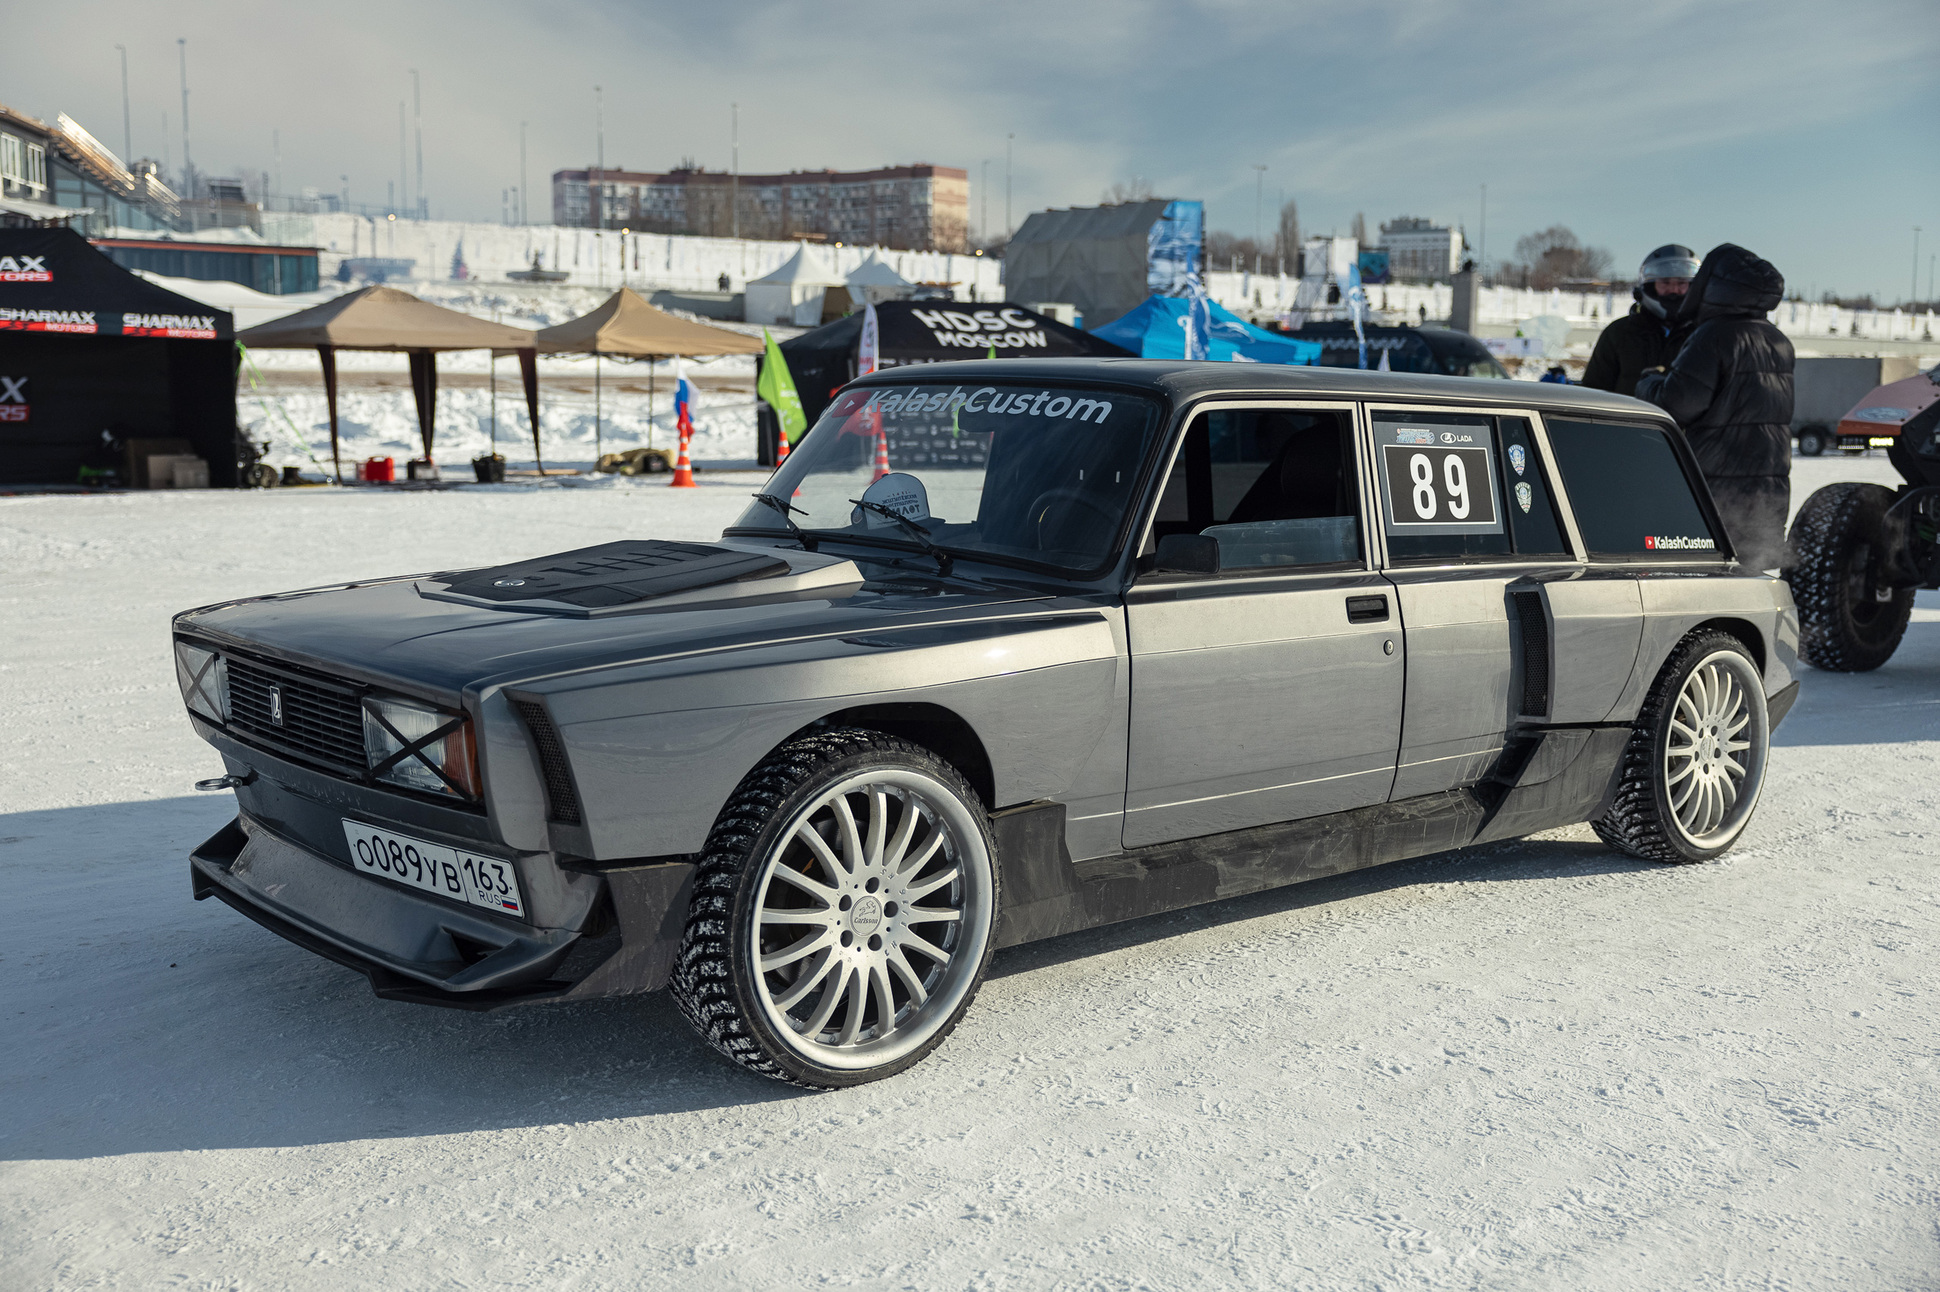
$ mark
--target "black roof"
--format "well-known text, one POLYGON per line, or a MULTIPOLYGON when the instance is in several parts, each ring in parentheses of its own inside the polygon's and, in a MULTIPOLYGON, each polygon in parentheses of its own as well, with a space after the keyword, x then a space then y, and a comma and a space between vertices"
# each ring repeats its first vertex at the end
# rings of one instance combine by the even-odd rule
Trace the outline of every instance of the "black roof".
POLYGON ((892 368, 858 380, 857 385, 1065 381, 1098 383, 1151 391, 1176 402, 1211 395, 1282 397, 1290 396, 1412 400, 1525 408, 1556 414, 1602 414, 1665 420, 1662 409, 1634 398, 1572 385, 1499 379, 1435 376, 1321 367, 1200 361, 1094 358, 959 361, 892 368))

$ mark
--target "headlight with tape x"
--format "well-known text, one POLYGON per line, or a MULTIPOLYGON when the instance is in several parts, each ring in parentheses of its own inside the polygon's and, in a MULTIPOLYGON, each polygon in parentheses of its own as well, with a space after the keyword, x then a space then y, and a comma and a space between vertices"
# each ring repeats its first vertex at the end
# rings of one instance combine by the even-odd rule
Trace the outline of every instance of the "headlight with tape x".
POLYGON ((481 795, 475 742, 468 717, 401 700, 366 696, 362 702, 365 746, 372 778, 407 788, 475 800, 481 795))
POLYGON ((178 681, 187 707, 196 714, 220 723, 227 723, 229 714, 228 680, 226 663, 212 650, 177 640, 175 644, 175 658, 178 681))

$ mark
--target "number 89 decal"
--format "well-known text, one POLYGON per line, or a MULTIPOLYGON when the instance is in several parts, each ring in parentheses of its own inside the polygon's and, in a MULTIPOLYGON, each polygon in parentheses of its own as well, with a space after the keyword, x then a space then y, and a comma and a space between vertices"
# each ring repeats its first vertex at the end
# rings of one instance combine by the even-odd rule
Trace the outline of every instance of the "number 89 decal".
POLYGON ((1503 527, 1496 504, 1489 428, 1392 428, 1377 425, 1387 505, 1386 526, 1390 533, 1451 534, 1501 533, 1503 527))

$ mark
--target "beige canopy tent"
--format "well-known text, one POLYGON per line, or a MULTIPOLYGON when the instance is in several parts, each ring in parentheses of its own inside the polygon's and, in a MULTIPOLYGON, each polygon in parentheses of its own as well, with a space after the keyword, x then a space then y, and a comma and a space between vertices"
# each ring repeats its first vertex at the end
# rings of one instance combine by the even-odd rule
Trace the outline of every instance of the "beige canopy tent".
POLYGON ((237 341, 250 348, 318 349, 322 366, 329 414, 333 461, 341 481, 335 353, 338 349, 407 352, 425 457, 431 458, 434 432, 437 379, 434 354, 442 350, 487 349, 515 352, 519 356, 537 460, 540 454, 536 359, 537 337, 531 330, 490 322, 431 304, 394 287, 372 286, 237 333, 237 341))
MULTIPOLYGON (((600 446, 601 424, 601 356, 644 358, 762 353, 763 342, 730 330, 684 320, 654 307, 630 289, 622 288, 586 315, 536 333, 539 351, 589 353, 595 356, 596 455, 600 446)), ((649 369, 649 422, 651 426, 653 372, 649 369)))

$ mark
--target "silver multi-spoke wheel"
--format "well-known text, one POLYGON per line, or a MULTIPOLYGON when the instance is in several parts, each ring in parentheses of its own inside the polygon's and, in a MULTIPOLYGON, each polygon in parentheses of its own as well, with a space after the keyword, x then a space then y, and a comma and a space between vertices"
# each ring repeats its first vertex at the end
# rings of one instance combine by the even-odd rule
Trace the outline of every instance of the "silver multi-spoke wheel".
POLYGON ((958 770, 929 750, 881 732, 841 727, 800 737, 779 750, 748 776, 719 819, 702 862, 672 985, 682 1009, 715 1048, 749 1069, 812 1086, 844 1086, 889 1075, 919 1060, 949 1034, 975 994, 993 947, 998 903, 998 875, 983 801, 958 770))
POLYGON ((1769 753, 1770 727, 1762 676, 1743 641, 1717 630, 1704 630, 1689 637, 1670 654, 1639 713, 1608 811, 1591 824, 1603 840, 1644 859, 1673 862, 1704 861, 1727 850, 1745 829, 1758 801, 1769 753))
POLYGON ((992 912, 988 857, 960 802, 941 783, 913 770, 889 769, 848 777, 796 812, 764 866, 754 901, 760 1000, 773 1026, 806 1058, 835 1068, 871 1067, 896 1058, 924 1041, 938 1023, 950 1017, 974 981, 974 971, 957 968, 961 946, 980 960, 992 912))

